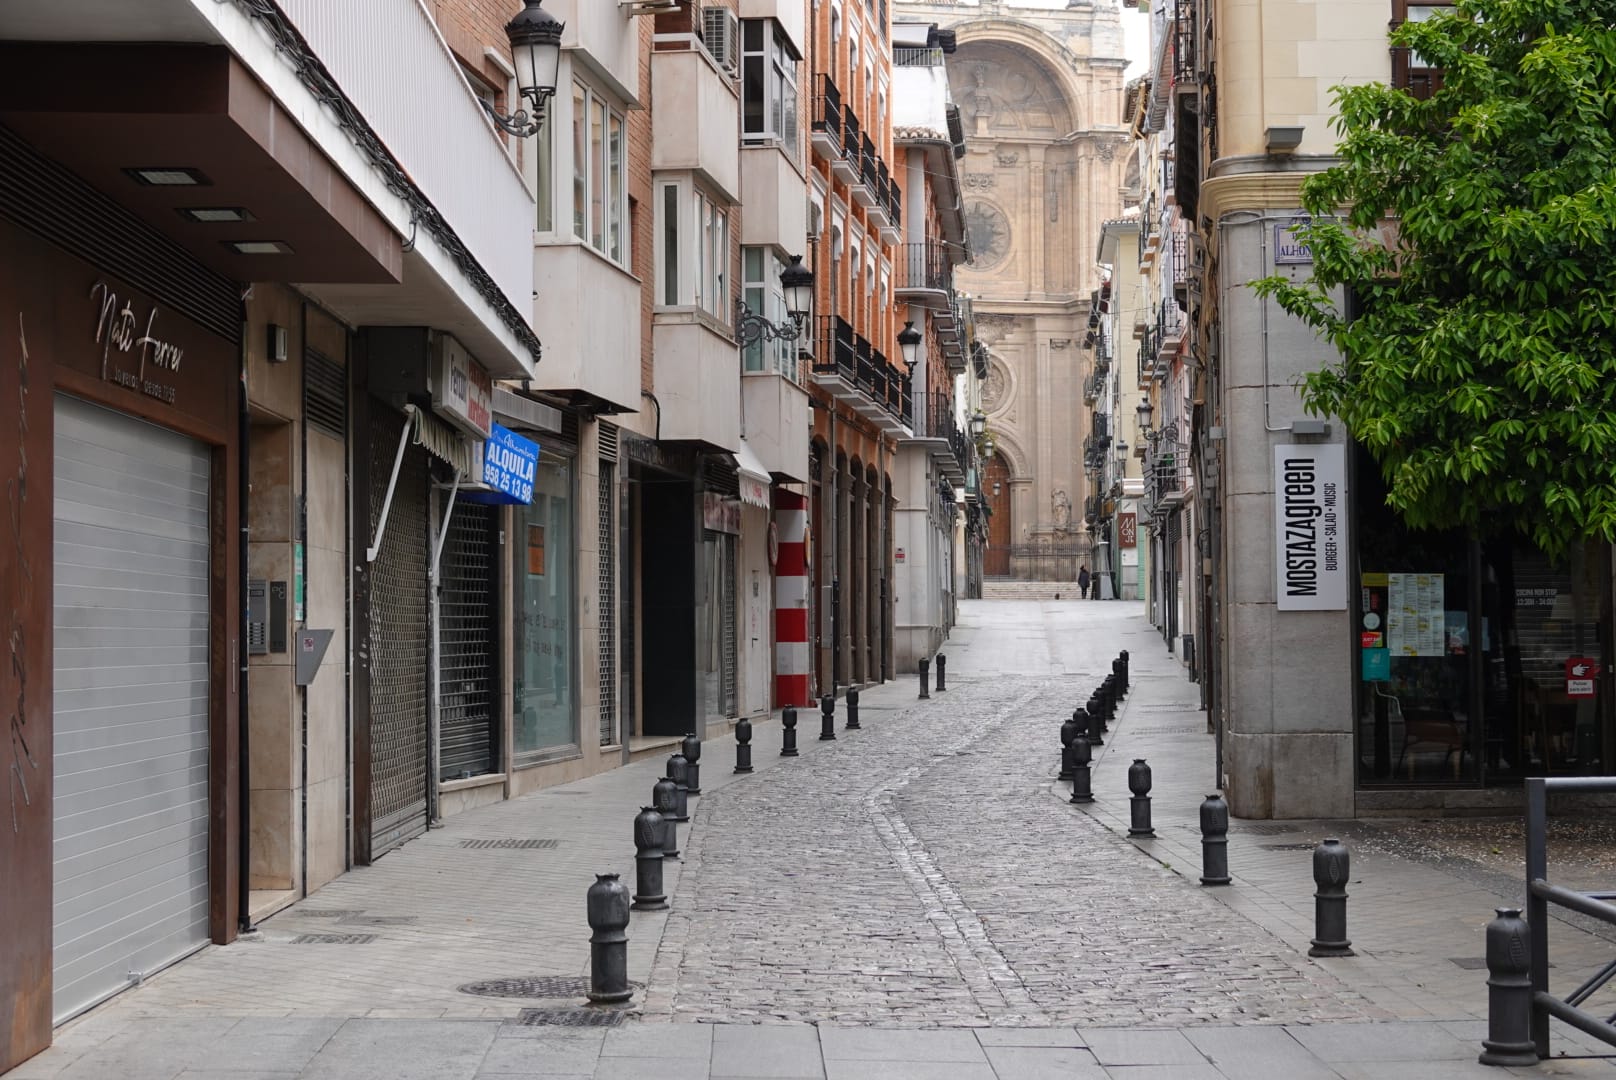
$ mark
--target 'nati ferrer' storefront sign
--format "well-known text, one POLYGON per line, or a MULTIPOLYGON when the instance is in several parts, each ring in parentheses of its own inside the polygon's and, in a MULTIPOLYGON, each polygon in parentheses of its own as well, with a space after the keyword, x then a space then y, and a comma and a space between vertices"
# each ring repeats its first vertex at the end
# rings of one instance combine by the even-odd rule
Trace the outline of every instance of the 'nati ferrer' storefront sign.
POLYGON ((1278 609, 1296 611, 1343 610, 1347 607, 1348 585, 1346 518, 1345 453, 1341 444, 1287 444, 1274 447, 1275 559, 1278 609))
POLYGON ((538 444, 505 428, 496 422, 491 422, 489 436, 484 445, 481 481, 490 491, 467 494, 473 501, 525 505, 531 504, 540 449, 538 444))

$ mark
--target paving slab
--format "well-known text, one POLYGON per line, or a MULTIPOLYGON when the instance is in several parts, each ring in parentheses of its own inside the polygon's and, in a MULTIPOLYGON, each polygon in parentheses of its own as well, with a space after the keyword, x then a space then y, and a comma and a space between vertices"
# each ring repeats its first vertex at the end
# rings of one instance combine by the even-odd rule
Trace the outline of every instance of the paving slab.
POLYGON ((1103 1066, 1170 1065, 1207 1065, 1207 1058, 1178 1030, 1124 1029, 1080 1029, 1088 1047, 1103 1066))
POLYGON ((420 1023, 404 1020, 354 1019, 344 1024, 303 1072, 302 1080, 471 1080, 494 1041, 500 1025, 491 1021, 446 1021, 435 1023, 420 1023))
POLYGON ((810 1026, 786 1025, 721 1025, 713 1030, 711 1076, 715 1078, 776 1078, 780 1080, 821 1080, 824 1076, 818 1029, 810 1026))
POLYGON ((1479 1054, 1479 1047, 1455 1037, 1440 1024, 1424 1023, 1381 1023, 1372 1025, 1294 1026, 1289 1029, 1292 1036, 1317 1057, 1328 1062, 1370 1062, 1463 1060, 1473 1059, 1479 1054))
POLYGON ((1102 1080, 1106 1075, 1091 1052, 1085 1049, 1057 1047, 1001 1047, 986 1048, 989 1063, 1000 1080, 1102 1080))
POLYGON ((971 1031, 938 1029, 926 1030, 854 1028, 826 1026, 820 1029, 822 1053, 827 1065, 833 1062, 965 1063, 987 1065, 986 1053, 971 1031))
POLYGON ((1085 1048, 1086 1042, 1076 1029, 1071 1027, 1047 1028, 1030 1028, 999 1027, 976 1029, 976 1036, 979 1042, 984 1048, 1003 1047, 1048 1047, 1085 1048))

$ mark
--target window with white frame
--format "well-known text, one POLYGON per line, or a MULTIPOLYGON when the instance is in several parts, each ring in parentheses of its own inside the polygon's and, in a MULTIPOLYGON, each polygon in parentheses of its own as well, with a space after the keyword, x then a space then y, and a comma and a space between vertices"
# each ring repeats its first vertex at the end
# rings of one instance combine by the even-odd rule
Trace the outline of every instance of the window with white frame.
POLYGON ((777 142, 789 153, 794 153, 798 144, 798 58, 787 39, 773 19, 748 19, 743 22, 742 97, 742 140, 746 145, 777 142))
POLYGON ((656 220, 657 305, 663 307, 696 307, 728 326, 732 314, 729 309, 729 273, 730 239, 728 214, 723 204, 685 178, 657 183, 655 196, 656 220))
MULTIPOLYGON (((777 326, 790 322, 780 278, 786 264, 770 249, 762 247, 745 247, 742 260, 744 300, 749 312, 762 315, 777 326)), ((796 342, 785 340, 768 341, 761 338, 744 349, 743 356, 743 370, 747 372, 772 371, 796 382, 796 342)))
POLYGON ((593 89, 580 82, 574 82, 572 95, 573 153, 573 235, 620 265, 627 262, 626 133, 623 115, 593 89))

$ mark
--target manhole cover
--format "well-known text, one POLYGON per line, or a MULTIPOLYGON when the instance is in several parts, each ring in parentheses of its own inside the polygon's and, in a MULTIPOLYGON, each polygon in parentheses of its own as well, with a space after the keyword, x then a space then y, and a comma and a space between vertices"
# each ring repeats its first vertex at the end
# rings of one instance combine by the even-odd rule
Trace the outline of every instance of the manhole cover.
POLYGON ((626 1014, 623 1010, 584 1008, 565 1009, 522 1009, 516 1022, 528 1026, 605 1027, 612 1027, 620 1025, 626 1014))
POLYGON ((295 945, 310 944, 359 944, 370 943, 376 939, 376 935, 370 934, 303 934, 293 939, 291 943, 295 945))
POLYGON ((475 839, 461 840, 459 846, 464 849, 554 849, 559 841, 551 839, 497 838, 499 839, 475 839))
POLYGON ((1300 842, 1298 843, 1267 843, 1258 845, 1262 850, 1273 851, 1312 851, 1316 845, 1310 842, 1300 842))
POLYGON ((531 976, 488 980, 461 985, 458 990, 464 993, 480 996, 512 998, 581 998, 588 990, 589 980, 584 977, 546 976, 531 976))

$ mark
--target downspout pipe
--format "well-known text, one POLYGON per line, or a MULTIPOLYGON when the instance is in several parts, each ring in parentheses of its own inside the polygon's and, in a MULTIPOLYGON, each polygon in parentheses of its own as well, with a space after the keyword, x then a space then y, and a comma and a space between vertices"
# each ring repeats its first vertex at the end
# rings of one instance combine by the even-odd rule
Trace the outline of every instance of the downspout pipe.
POLYGON ((248 508, 250 480, 249 332, 246 298, 244 293, 241 302, 241 322, 242 330, 238 387, 238 571, 239 611, 234 662, 237 666, 238 724, 238 934, 252 932, 250 892, 251 877, 250 866, 251 812, 249 672, 247 648, 248 634, 248 595, 250 535, 248 508))

